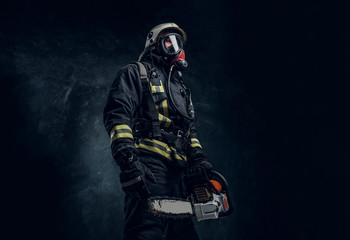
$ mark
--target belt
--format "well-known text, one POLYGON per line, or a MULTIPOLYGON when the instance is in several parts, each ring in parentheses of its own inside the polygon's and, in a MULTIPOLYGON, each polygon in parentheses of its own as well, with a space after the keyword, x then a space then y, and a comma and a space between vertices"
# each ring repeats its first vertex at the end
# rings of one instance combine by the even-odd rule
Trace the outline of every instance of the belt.
MULTIPOLYGON (((187 137, 185 133, 181 130, 173 128, 163 128, 165 129, 160 129, 161 136, 159 137, 153 138, 157 140, 164 141, 171 146, 175 148, 179 151, 182 151, 186 152, 186 151, 190 145, 190 142, 187 137)), ((142 138, 148 138, 152 139, 152 124, 148 121, 140 121, 136 123, 135 124, 133 128, 134 137, 139 139, 142 138)))
MULTIPOLYGON (((150 121, 146 120, 142 120, 137 122, 136 122, 133 127, 134 138, 135 136, 141 138, 145 137, 149 138, 150 136, 152 139, 152 125, 150 121)), ((168 133, 175 136, 180 137, 186 137, 184 132, 182 130, 174 128, 164 128, 160 129, 161 134, 168 133)))

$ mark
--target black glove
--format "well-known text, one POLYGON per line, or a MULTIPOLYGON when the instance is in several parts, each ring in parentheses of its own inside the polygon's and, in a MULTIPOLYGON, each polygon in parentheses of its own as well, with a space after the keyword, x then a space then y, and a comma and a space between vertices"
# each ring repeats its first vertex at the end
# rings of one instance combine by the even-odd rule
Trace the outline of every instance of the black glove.
POLYGON ((196 167, 200 166, 203 167, 207 174, 209 174, 211 172, 212 168, 213 168, 211 163, 206 159, 198 159, 198 160, 193 162, 192 165, 192 167, 196 167))
POLYGON ((150 196, 150 192, 146 184, 146 178, 155 183, 156 182, 155 178, 153 174, 144 164, 139 161, 138 157, 139 153, 135 147, 131 145, 125 145, 118 148, 112 145, 113 155, 116 161, 117 165, 119 165, 121 170, 120 175, 120 180, 122 187, 123 191, 130 196, 137 199, 146 199, 150 196))
POLYGON ((195 167, 202 166, 208 175, 212 169, 212 165, 209 161, 207 156, 206 155, 203 151, 203 150, 196 148, 192 148, 189 153, 190 165, 190 167, 195 167))
POLYGON ((193 189, 194 186, 203 184, 209 182, 209 179, 211 175, 212 165, 208 160, 208 158, 204 153, 202 149, 197 148, 193 148, 188 152, 189 160, 189 166, 187 170, 186 178, 189 189, 193 189))
POLYGON ((125 165, 122 169, 120 176, 120 180, 122 187, 123 191, 131 197, 137 199, 142 199, 142 200, 146 199, 150 196, 150 192, 147 186, 145 177, 155 183, 156 181, 154 176, 152 172, 142 163, 138 160, 133 160, 125 169, 125 165))
POLYGON ((189 188, 189 189, 193 189, 194 186, 198 185, 202 185, 209 182, 209 177, 206 171, 203 166, 199 165, 195 166, 193 166, 188 168, 187 170, 186 177, 186 182, 189 188))

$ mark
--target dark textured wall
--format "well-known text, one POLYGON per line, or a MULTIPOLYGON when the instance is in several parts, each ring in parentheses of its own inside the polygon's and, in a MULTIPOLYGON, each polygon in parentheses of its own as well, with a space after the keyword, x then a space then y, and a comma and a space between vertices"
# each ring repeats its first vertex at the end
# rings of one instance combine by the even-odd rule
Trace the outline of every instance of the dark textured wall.
POLYGON ((349 32, 345 8, 339 5, 306 1, 296 4, 237 1, 130 1, 120 2, 108 0, 92 1, 17 1, 2 2, 0 21, 0 58, 2 138, 2 190, 8 234, 4 239, 34 238, 39 239, 121 239, 123 219, 123 197, 118 178, 119 169, 114 165, 109 148, 109 140, 102 123, 102 112, 113 77, 123 64, 135 60, 143 49, 146 33, 157 24, 169 21, 177 22, 189 35, 185 53, 191 67, 184 74, 187 85, 191 88, 198 118, 197 126, 201 142, 215 167, 227 177, 233 191, 236 208, 234 215, 229 218, 195 224, 202 239, 233 239, 242 240, 267 239, 345 239, 349 212, 346 182, 349 164, 349 96, 348 92, 349 70, 349 32))

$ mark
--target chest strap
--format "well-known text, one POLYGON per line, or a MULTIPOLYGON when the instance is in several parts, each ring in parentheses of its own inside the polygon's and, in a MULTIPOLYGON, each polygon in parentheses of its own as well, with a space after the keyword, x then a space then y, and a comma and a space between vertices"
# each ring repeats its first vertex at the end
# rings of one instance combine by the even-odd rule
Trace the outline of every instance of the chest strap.
POLYGON ((157 109, 156 111, 156 106, 152 97, 147 71, 144 65, 140 62, 133 62, 137 64, 139 70, 142 87, 143 91, 143 95, 147 103, 148 113, 151 120, 152 129, 151 133, 153 135, 149 137, 156 138, 161 137, 160 126, 160 124, 157 109))

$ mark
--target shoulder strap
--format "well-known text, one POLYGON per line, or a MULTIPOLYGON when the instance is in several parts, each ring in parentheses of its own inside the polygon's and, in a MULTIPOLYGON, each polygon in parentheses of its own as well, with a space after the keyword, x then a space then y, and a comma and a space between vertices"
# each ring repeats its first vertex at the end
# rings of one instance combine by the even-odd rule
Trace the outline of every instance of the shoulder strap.
POLYGON ((149 112, 152 122, 152 137, 161 137, 160 128, 160 124, 157 109, 156 111, 156 106, 152 97, 151 91, 150 88, 149 80, 146 68, 143 63, 139 62, 140 61, 136 61, 132 63, 135 63, 138 67, 140 75, 140 78, 143 90, 143 95, 144 95, 147 102, 147 104, 149 112))
POLYGON ((147 79, 148 82, 148 80, 147 71, 145 66, 141 62, 135 61, 134 64, 135 62, 138 66, 140 74, 141 81, 145 79, 147 79))

